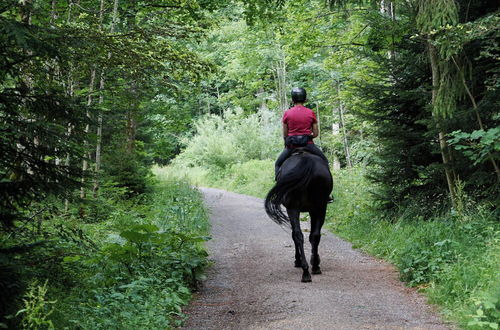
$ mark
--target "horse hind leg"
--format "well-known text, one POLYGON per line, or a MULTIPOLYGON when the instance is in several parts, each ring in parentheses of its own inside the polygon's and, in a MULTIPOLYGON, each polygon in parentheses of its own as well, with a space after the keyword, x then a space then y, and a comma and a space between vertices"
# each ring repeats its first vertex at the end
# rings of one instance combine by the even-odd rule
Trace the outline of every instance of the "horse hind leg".
POLYGON ((300 265, 303 271, 301 282, 311 282, 312 280, 307 261, 305 257, 304 248, 304 237, 302 232, 300 228, 300 223, 299 218, 300 212, 296 210, 292 210, 286 209, 289 216, 292 228, 292 238, 294 242, 296 250, 295 261, 295 266, 300 265))
POLYGON ((312 274, 321 274, 321 270, 319 265, 320 263, 320 259, 318 251, 318 247, 320 242, 321 236, 321 229, 323 225, 326 213, 326 204, 325 207, 315 211, 310 212, 311 220, 311 231, 309 236, 309 240, 311 244, 311 257, 310 261, 312 268, 312 274))
POLYGON ((322 273, 319 264, 320 266, 320 257, 318 251, 319 242, 321 237, 321 236, 320 232, 317 232, 311 231, 309 238, 312 247, 311 250, 311 256, 310 261, 312 269, 311 270, 312 274, 320 274, 322 273))
POLYGON ((299 244, 295 244, 295 257, 294 266, 297 268, 301 268, 302 266, 302 258, 300 254, 300 249, 298 245, 299 244))

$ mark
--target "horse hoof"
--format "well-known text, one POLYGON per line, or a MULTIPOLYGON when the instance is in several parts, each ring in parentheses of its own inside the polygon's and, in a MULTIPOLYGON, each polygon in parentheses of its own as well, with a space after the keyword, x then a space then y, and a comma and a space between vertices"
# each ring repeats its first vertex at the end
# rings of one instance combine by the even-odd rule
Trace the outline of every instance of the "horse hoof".
POLYGON ((312 268, 311 273, 315 275, 322 274, 321 269, 317 268, 319 269, 313 269, 312 268))
POLYGON ((303 276, 301 280, 301 282, 308 283, 308 282, 312 282, 312 279, 310 275, 308 276, 303 276))

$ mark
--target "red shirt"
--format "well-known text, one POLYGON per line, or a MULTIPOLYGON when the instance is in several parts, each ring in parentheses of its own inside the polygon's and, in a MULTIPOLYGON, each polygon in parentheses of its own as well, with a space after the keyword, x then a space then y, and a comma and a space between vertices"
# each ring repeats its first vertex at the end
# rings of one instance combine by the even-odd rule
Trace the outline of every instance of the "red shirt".
MULTIPOLYGON (((312 135, 312 125, 317 122, 315 114, 312 110, 302 105, 297 105, 285 111, 282 122, 288 126, 288 136, 301 135, 312 135)), ((311 140, 310 143, 314 143, 311 140)))

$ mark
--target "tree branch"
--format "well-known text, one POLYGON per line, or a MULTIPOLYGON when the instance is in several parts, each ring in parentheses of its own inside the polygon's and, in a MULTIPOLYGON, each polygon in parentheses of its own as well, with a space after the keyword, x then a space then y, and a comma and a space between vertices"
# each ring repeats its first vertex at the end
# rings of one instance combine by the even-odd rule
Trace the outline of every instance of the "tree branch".
POLYGON ((332 45, 314 45, 311 47, 320 48, 338 48, 348 46, 355 46, 362 47, 367 46, 366 44, 356 43, 357 42, 353 42, 351 43, 347 43, 332 45))

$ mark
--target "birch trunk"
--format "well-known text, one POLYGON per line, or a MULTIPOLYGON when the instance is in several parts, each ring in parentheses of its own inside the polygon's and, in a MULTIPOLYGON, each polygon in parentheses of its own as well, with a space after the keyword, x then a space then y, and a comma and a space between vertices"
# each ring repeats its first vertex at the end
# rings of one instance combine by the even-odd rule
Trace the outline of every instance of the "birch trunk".
MULTIPOLYGON (((73 74, 72 65, 70 62, 68 71, 67 88, 67 94, 71 99, 74 95, 74 91, 75 85, 73 78, 73 74)), ((71 20, 71 12, 72 0, 69 0, 68 14, 67 18, 67 22, 68 24, 71 20)), ((68 137, 72 135, 73 126, 69 123, 67 128, 67 132, 66 134, 68 137)), ((65 165, 69 166, 71 162, 71 155, 69 152, 66 156, 65 165)), ((64 202, 65 208, 64 206, 65 213, 67 213, 69 209, 69 200, 66 198, 64 202)), ((53 1, 53 7, 55 10, 55 1, 53 1)))
POLYGON ((134 151, 135 147, 136 134, 137 126, 136 112, 138 105, 136 99, 137 91, 136 82, 134 81, 131 88, 130 92, 132 96, 131 100, 133 100, 130 104, 129 110, 127 112, 127 125, 126 129, 127 145, 127 150, 130 154, 134 151))
MULTIPOLYGON (((96 138, 97 138, 96 144, 95 161, 95 171, 94 175, 93 196, 94 198, 97 197, 97 192, 99 188, 99 178, 101 167, 101 161, 102 139, 103 117, 102 111, 100 108, 98 114, 96 138)), ((102 70, 100 75, 99 92, 99 100, 98 102, 100 106, 102 106, 104 97, 103 93, 105 80, 104 79, 104 70, 102 70)))
POLYGON ((318 141, 317 145, 321 150, 321 125, 319 107, 317 102, 316 105, 316 113, 318 129, 318 141))
POLYGON ((343 142, 344 149, 346 160, 346 164, 348 168, 352 167, 350 152, 347 135, 345 127, 344 114, 344 106, 342 101, 340 98, 340 84, 337 84, 337 92, 339 96, 339 109, 338 107, 339 112, 340 126, 342 128, 343 142))
MULTIPOLYGON (((389 16, 393 22, 396 20, 395 13, 395 5, 393 1, 389 0, 382 0, 380 3, 380 12, 385 15, 389 16)), ((392 49, 388 51, 388 58, 391 60, 395 59, 396 55, 396 53, 394 49, 392 49)), ((393 41, 393 46, 394 44, 394 39, 393 41)))
POLYGON ((347 167, 351 168, 352 166, 351 158, 350 154, 350 150, 345 126, 343 105, 340 101, 339 112, 340 122, 342 129, 345 154, 347 167))
MULTIPOLYGON (((136 81, 134 76, 131 76, 130 79, 131 80, 130 95, 131 102, 130 103, 129 108, 126 114, 126 151, 130 154, 134 153, 135 147, 136 136, 137 126, 137 115, 139 103, 138 104, 137 86, 138 82, 136 81)), ((129 13, 127 16, 127 24, 128 28, 132 30, 136 24, 137 7, 136 9, 135 5, 137 5, 137 0, 132 1, 132 7, 129 11, 129 13)))
MULTIPOLYGON (((340 170, 340 161, 337 155, 333 152, 332 151, 333 169, 336 170, 340 170)), ((337 123, 333 123, 332 126, 332 133, 334 136, 339 135, 340 131, 339 124, 337 123)))
POLYGON ((50 21, 50 25, 53 26, 57 17, 56 12, 56 8, 57 0, 52 0, 51 3, 51 12, 50 21))
POLYGON ((286 68, 285 57, 283 52, 281 48, 279 48, 279 55, 280 59, 276 63, 275 68, 276 76, 275 74, 276 84, 276 90, 279 107, 280 111, 282 112, 288 109, 287 87, 286 78, 286 68))
MULTIPOLYGON (((95 78, 96 74, 96 69, 92 67, 91 72, 90 81, 89 85, 89 89, 87 99, 87 107, 90 107, 92 104, 92 99, 94 87, 95 78)), ((80 194, 80 198, 83 198, 82 199, 86 197, 86 193, 84 185, 85 183, 85 177, 82 177, 81 182, 82 184, 80 194)), ((83 160, 82 170, 85 176, 85 173, 88 169, 89 165, 88 164, 88 158, 89 160, 91 155, 87 154, 87 159, 83 160)), ((88 134, 90 130, 90 125, 86 124, 84 131, 85 135, 89 135, 88 134)), ((88 141, 89 140, 85 139, 84 146, 85 149, 89 148, 88 147, 88 141)), ((90 117, 90 113, 88 109, 87 108, 86 115, 88 119, 90 117)))

